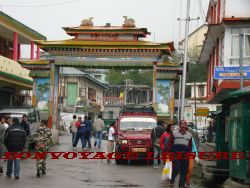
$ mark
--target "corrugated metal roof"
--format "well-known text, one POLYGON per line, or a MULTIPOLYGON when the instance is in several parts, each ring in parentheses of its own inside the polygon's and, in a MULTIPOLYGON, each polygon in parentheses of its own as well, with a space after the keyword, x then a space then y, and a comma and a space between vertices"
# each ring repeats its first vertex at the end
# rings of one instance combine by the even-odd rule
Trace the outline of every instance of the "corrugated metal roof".
POLYGON ((94 78, 93 78, 87 74, 77 69, 70 67, 62 67, 61 69, 61 73, 60 73, 61 75, 76 76, 82 76, 89 80, 90 80, 96 84, 104 88, 104 89, 108 89, 108 87, 99 81, 94 78))

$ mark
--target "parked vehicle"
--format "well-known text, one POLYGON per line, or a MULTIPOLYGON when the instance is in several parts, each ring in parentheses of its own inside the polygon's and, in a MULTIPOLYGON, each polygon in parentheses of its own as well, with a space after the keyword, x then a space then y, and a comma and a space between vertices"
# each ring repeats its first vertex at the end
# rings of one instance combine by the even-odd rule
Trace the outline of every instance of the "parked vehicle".
MULTIPOLYGON (((5 108, 1 110, 0 111, 0 118, 9 118, 13 119, 14 118, 18 118, 20 122, 22 121, 22 117, 24 114, 27 115, 30 123, 30 127, 31 137, 35 132, 40 123, 40 116, 39 111, 34 108, 30 107, 25 108, 23 107, 13 107, 11 108, 5 108)), ((30 148, 34 148, 34 144, 32 143, 30 143, 30 148)))
MULTIPOLYGON (((116 145, 115 152, 138 152, 139 158, 144 158, 147 156, 147 152, 152 152, 153 150, 151 138, 151 132, 153 128, 157 126, 157 118, 155 113, 152 107, 130 106, 122 109, 120 116, 117 120, 115 126, 117 137, 116 141, 116 145)), ((117 164, 120 164, 126 160, 118 159, 116 161, 117 164)))

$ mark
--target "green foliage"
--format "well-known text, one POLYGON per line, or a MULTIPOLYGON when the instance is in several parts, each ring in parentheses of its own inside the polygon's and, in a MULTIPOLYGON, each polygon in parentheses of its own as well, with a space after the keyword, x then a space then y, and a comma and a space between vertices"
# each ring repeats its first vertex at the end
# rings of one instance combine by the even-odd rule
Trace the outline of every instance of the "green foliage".
POLYGON ((125 79, 125 75, 121 72, 123 71, 112 69, 110 70, 109 71, 109 72, 106 77, 106 80, 112 85, 121 85, 123 84, 125 79))
POLYGON ((126 78, 127 79, 133 80, 133 83, 137 85, 145 85, 152 86, 153 80, 153 72, 151 71, 144 71, 146 70, 141 71, 136 69, 122 72, 122 71, 114 69, 111 69, 107 75, 106 80, 107 81, 112 85, 123 85, 126 78))
POLYGON ((205 82, 207 79, 207 65, 205 64, 192 64, 190 63, 188 67, 189 67, 189 69, 187 73, 187 82, 205 82))

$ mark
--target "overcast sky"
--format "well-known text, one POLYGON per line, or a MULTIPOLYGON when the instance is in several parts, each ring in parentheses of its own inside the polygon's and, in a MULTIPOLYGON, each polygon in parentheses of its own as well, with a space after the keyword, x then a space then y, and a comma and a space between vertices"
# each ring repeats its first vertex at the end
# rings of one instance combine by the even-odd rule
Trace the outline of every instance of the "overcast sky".
MULTIPOLYGON (((186 12, 186 4, 187 0, 21 0, 0 0, 0 9, 5 13, 35 30, 46 36, 48 40, 69 39, 70 37, 66 35, 62 27, 69 26, 79 26, 82 20, 89 17, 94 17, 94 25, 105 25, 105 23, 111 23, 111 25, 116 25, 121 26, 124 20, 122 16, 127 16, 135 19, 137 27, 146 27, 152 33, 147 40, 159 42, 165 42, 174 41, 176 44, 179 39, 179 23, 176 18, 180 17, 185 18, 186 12)), ((190 24, 190 33, 199 26, 204 23, 204 15, 207 12, 208 0, 191 0, 191 18, 201 17, 200 21, 191 21, 190 24), (198 6, 200 1, 202 3, 202 7, 198 6)), ((181 31, 182 37, 184 37, 184 22, 182 22, 181 31)))

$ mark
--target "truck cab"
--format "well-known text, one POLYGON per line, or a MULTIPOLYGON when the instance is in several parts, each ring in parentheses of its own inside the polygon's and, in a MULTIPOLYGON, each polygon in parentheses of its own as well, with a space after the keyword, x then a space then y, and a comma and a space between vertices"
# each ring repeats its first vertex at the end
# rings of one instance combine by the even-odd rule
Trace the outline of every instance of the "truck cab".
MULTIPOLYGON (((153 150, 151 138, 151 132, 153 128, 157 126, 157 118, 155 113, 152 107, 145 107, 131 106, 123 108, 119 117, 116 122, 116 135, 117 135, 115 151, 120 153, 129 152, 137 152, 139 159, 143 159, 147 156, 147 152, 152 152, 153 150)), ((122 163, 123 159, 117 159, 116 162, 118 164, 122 163)))

